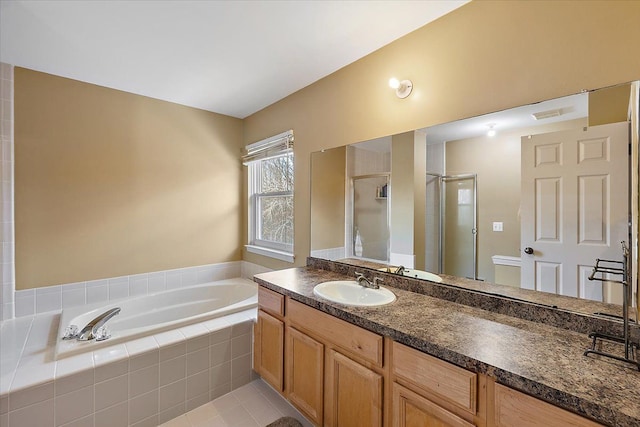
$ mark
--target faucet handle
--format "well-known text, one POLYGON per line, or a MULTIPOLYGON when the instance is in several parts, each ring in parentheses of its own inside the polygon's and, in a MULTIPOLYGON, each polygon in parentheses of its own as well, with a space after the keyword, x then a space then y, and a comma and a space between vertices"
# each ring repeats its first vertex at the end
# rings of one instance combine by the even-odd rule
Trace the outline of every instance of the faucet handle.
POLYGON ((374 277, 373 282, 373 284, 376 289, 379 288, 380 284, 383 284, 383 278, 379 277, 374 277))
POLYGON ((356 278, 362 278, 360 277, 364 278, 364 274, 356 271, 355 274, 356 278))
POLYGON ((62 338, 63 340, 67 340, 76 339, 78 336, 78 331, 79 329, 77 325, 71 324, 65 328, 64 334, 62 338))
POLYGON ((96 330, 95 337, 96 341, 101 341, 109 339, 111 337, 111 333, 109 329, 105 326, 101 326, 96 330))

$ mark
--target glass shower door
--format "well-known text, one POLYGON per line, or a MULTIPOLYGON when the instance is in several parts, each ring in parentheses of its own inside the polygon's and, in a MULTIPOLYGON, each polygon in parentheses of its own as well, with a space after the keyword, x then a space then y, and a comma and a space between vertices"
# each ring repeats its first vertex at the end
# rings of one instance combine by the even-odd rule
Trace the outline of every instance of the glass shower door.
POLYGON ((475 174, 455 175, 445 176, 435 173, 427 173, 426 251, 426 266, 428 271, 436 271, 444 274, 477 279, 477 227, 476 223, 477 207, 477 186, 475 174))
POLYGON ((444 213, 443 218, 443 274, 477 279, 476 264, 476 175, 459 175, 443 177, 443 188, 442 195, 444 199, 442 203, 444 213))

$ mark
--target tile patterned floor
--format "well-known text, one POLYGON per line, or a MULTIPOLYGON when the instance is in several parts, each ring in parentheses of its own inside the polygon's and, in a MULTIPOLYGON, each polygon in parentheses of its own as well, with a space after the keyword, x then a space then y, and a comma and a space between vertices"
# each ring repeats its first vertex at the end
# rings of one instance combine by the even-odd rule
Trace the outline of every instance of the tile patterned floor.
POLYGON ((248 384, 176 418, 165 423, 160 427, 263 427, 283 416, 290 416, 296 418, 306 427, 314 426, 306 419, 282 397, 262 380, 258 379, 248 384))

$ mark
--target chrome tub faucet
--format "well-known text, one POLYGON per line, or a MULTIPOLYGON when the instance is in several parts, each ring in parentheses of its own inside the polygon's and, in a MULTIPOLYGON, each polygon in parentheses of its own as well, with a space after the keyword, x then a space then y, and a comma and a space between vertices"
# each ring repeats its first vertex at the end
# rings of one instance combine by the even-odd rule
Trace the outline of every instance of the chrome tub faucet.
POLYGON ((104 326, 111 318, 120 313, 121 309, 117 307, 109 310, 103 313, 91 321, 79 332, 75 338, 80 341, 87 341, 95 339, 98 341, 104 340, 109 338, 110 334, 105 330, 104 326))

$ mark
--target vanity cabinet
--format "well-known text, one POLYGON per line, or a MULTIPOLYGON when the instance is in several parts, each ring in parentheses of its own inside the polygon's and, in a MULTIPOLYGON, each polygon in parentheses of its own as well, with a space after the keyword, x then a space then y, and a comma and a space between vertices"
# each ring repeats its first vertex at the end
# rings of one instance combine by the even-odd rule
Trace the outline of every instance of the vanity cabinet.
POLYGON ((258 315, 254 333, 254 369, 316 425, 330 427, 413 427, 417 426, 442 427, 531 427, 543 425, 553 427, 596 427, 597 423, 495 382, 485 375, 472 372, 337 318, 260 286, 258 315))
POLYGON ((348 427, 370 426, 375 427, 383 426, 383 389, 384 383, 383 360, 383 338, 378 335, 295 301, 287 299, 287 323, 286 382, 287 396, 291 402, 317 425, 348 427))
POLYGON ((395 341, 392 345, 392 357, 391 370, 394 382, 392 387, 393 403, 393 425, 398 427, 420 425, 462 427, 485 425, 485 378, 474 373, 418 351, 395 341), (481 394, 477 391, 482 381, 481 394))
POLYGON ((284 296, 264 288, 260 287, 258 296, 259 306, 256 323, 254 327, 254 370, 275 389, 282 393, 284 389, 284 338, 285 334, 284 313, 284 296))

